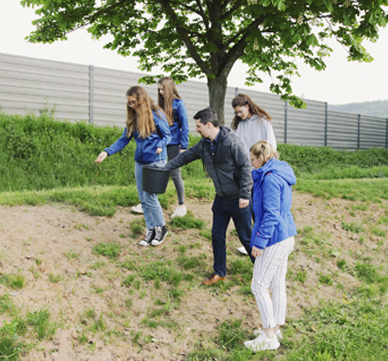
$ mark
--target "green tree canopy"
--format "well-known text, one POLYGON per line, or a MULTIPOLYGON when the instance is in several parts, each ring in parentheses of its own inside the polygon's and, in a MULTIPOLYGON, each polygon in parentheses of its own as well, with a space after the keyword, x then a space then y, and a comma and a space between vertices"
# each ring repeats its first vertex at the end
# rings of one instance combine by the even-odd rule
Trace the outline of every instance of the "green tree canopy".
MULTIPOLYGON (((191 78, 207 77, 209 92, 209 102, 223 120, 228 75, 238 59, 249 66, 246 78, 246 85, 262 82, 262 74, 269 74, 273 80, 269 87, 271 91, 290 101, 293 105, 302 106, 303 102, 292 94, 291 77, 299 73, 294 59, 299 58, 316 70, 325 70, 324 58, 333 50, 327 45, 327 39, 333 37, 347 48, 349 60, 372 61, 361 42, 366 39, 378 39, 378 28, 386 25, 388 17, 386 9, 388 0, 204 0, 59 0, 22 0, 21 5, 36 8, 37 19, 33 23, 37 28, 27 37, 30 42, 50 43, 59 40, 66 40, 67 33, 85 27, 94 39, 111 33, 114 38, 103 47, 115 50, 123 56, 131 55, 139 58, 140 70, 151 72, 156 65, 179 82, 191 78)), ((155 77, 145 77, 143 81, 152 82, 155 77)))

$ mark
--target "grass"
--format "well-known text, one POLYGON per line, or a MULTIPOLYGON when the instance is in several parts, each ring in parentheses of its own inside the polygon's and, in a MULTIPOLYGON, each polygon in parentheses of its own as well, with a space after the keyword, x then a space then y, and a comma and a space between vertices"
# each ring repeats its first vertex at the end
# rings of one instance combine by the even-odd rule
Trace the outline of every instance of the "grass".
POLYGON ((121 251, 121 247, 119 244, 113 243, 107 243, 101 242, 93 247, 93 253, 94 253, 105 256, 109 258, 114 259, 118 258, 119 255, 121 251))
POLYGON ((353 201, 357 201, 377 203, 381 203, 381 199, 388 200, 388 179, 384 178, 380 179, 356 179, 334 180, 310 180, 302 178, 298 179, 297 183, 293 188, 299 191, 310 193, 317 197, 322 197, 327 199, 336 198, 340 198, 353 201))
MULTIPOLYGON (((326 202, 342 229, 337 232, 363 233, 357 239, 342 246, 334 235, 314 223, 298 230, 297 248, 290 258, 288 291, 294 302, 292 306, 299 307, 299 297, 318 306, 305 308, 298 318, 289 319, 283 330, 284 340, 279 351, 253 354, 244 348, 243 341, 253 338, 252 328, 258 318, 255 301, 250 289, 252 266, 249 258, 234 254, 228 245, 228 276, 227 281, 205 289, 199 285, 212 265, 210 220, 204 220, 189 213, 184 217, 169 221, 168 227, 177 234, 159 248, 137 249, 127 247, 130 237, 139 238, 144 234, 145 226, 142 218, 128 223, 127 230, 111 240, 105 236, 79 237, 88 248, 81 253, 69 248, 61 253, 65 261, 73 265, 77 261, 90 262, 88 277, 71 278, 48 269, 47 254, 34 259, 38 269, 26 267, 28 278, 23 277, 23 269, 0 275, 4 295, 0 296, 0 313, 4 321, 0 331, 0 359, 19 360, 32 349, 41 347, 40 341, 52 339, 58 328, 77 330, 78 338, 72 340, 72 345, 93 352, 96 340, 114 349, 124 339, 135 353, 163 344, 157 338, 158 330, 171 338, 169 347, 186 342, 186 360, 254 361, 259 360, 387 360, 388 316, 386 310, 388 283, 386 256, 386 228, 388 224, 388 211, 384 211, 388 195, 388 157, 385 149, 341 153, 328 148, 299 147, 279 144, 281 159, 288 161, 294 168, 298 180, 293 189, 327 199, 335 198, 349 200, 346 211, 333 202, 326 202), (29 289, 37 277, 41 283, 47 279, 51 282, 50 289, 60 289, 55 303, 60 310, 53 319, 47 307, 33 312, 11 295, 22 293, 9 291, 29 289), (80 304, 80 314, 61 310, 61 303, 65 296, 80 304), (322 290, 341 290, 342 297, 328 299, 322 290), (253 313, 236 316, 236 310, 247 306, 253 313), (200 321, 204 328, 196 329, 190 323, 190 316, 200 321), (217 315, 207 313, 207 305, 218 305, 217 315), (298 258, 301 254, 308 265, 298 266, 298 258), (82 288, 88 289, 87 298, 79 299, 82 288), (191 301, 194 297, 200 297, 194 308, 191 301), (353 218, 354 222, 344 218, 349 213, 353 218), (185 229, 189 235, 187 239, 182 234, 185 229), (379 214, 374 216, 377 203, 379 214)), ((0 149, 4 161, 0 168, 0 204, 10 206, 25 204, 31 205, 63 203, 95 216, 113 216, 121 207, 128 208, 138 203, 133 174, 133 144, 100 165, 94 164, 94 159, 101 150, 115 141, 121 132, 117 128, 95 127, 82 123, 57 122, 47 117, 21 117, 0 115, 0 149)), ((196 198, 210 204, 215 192, 211 180, 205 177, 201 161, 182 168, 187 199, 196 198)), ((171 181, 166 193, 159 196, 163 209, 169 209, 176 200, 175 188, 171 181)), ((81 233, 90 230, 90 226, 78 222, 74 227, 81 233)), ((233 230, 227 236, 231 245, 238 238, 233 230)), ((191 145, 198 141, 199 137, 190 137, 191 145)), ((5 256, 1 264, 8 265, 5 256)))
POLYGON ((23 275, 18 273, 16 274, 1 274, 0 277, 0 283, 2 283, 13 289, 21 289, 26 285, 26 281, 23 275))

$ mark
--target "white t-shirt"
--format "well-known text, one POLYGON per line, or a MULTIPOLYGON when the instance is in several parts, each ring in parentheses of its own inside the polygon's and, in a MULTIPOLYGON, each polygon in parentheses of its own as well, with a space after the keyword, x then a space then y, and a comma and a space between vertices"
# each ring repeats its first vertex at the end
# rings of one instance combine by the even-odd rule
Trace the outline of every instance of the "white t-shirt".
POLYGON ((234 132, 243 142, 248 156, 250 147, 255 143, 261 140, 267 141, 273 146, 275 150, 277 149, 276 138, 271 124, 264 116, 261 120, 259 116, 255 114, 250 118, 244 120, 240 120, 238 127, 234 132))

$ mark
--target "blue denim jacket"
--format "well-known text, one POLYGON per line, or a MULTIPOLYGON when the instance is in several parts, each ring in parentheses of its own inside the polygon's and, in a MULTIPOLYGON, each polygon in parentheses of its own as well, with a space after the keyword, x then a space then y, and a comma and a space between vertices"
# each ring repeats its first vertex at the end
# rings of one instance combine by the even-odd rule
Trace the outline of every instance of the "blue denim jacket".
POLYGON ((169 145, 175 145, 180 144, 182 149, 187 149, 188 145, 189 137, 189 131, 188 118, 186 108, 184 102, 180 99, 174 99, 172 105, 173 109, 173 113, 174 123, 170 126, 171 138, 169 145))
POLYGON ((114 154, 123 149, 133 137, 136 143, 135 160, 136 161, 142 164, 149 164, 159 159, 163 160, 167 159, 167 155, 166 146, 171 139, 171 135, 168 123, 166 118, 163 114, 153 111, 153 117, 157 131, 144 139, 140 137, 138 131, 133 132, 128 138, 126 135, 127 128, 125 128, 121 137, 112 145, 108 148, 105 149, 109 156, 114 154), (156 153, 157 148, 162 148, 162 152, 159 156, 156 153))
POLYGON ((252 171, 252 176, 254 181, 253 196, 253 209, 255 216, 255 222, 253 228, 251 239, 251 247, 255 246, 260 249, 264 249, 297 234, 293 217, 291 212, 292 194, 291 185, 296 184, 296 178, 291 167, 285 162, 272 158, 261 168, 252 171))

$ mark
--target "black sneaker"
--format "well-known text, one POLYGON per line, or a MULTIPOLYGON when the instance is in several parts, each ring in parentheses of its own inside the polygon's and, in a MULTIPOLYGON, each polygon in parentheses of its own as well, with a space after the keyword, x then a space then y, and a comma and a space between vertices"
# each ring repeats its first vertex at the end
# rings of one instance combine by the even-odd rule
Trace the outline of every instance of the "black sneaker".
POLYGON ((139 245, 142 246, 149 246, 154 238, 155 236, 155 230, 153 229, 149 229, 151 230, 147 230, 147 232, 145 238, 139 242, 139 245))
POLYGON ((157 226, 155 230, 155 236, 151 243, 152 246, 157 246, 161 244, 167 236, 168 232, 165 226, 157 226))

